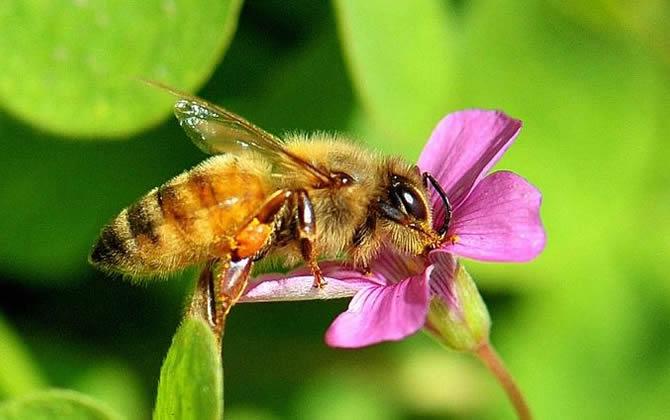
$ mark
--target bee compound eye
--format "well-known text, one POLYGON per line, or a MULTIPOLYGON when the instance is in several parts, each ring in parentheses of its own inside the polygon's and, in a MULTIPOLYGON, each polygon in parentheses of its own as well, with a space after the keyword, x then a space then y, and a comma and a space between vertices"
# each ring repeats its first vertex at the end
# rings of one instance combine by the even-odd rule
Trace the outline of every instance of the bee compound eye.
POLYGON ((416 190, 417 189, 401 184, 394 186, 394 190, 393 194, 396 205, 402 206, 402 208, 406 214, 410 215, 416 219, 422 221, 427 220, 428 210, 424 201, 416 190))

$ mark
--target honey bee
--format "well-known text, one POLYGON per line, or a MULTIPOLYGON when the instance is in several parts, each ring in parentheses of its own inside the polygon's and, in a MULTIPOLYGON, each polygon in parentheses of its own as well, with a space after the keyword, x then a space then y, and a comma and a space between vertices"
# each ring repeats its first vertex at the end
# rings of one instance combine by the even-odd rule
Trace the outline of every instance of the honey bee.
POLYGON ((429 174, 397 157, 384 156, 338 136, 320 133, 309 135, 296 134, 278 138, 230 111, 156 83, 149 82, 179 97, 173 109, 179 122, 196 146, 213 156, 148 193, 123 211, 103 229, 89 257, 91 263, 103 270, 117 272, 134 277, 159 276, 198 264, 222 263, 223 269, 218 283, 224 285, 234 279, 238 284, 228 303, 233 304, 245 286, 252 264, 263 257, 277 257, 290 265, 302 261, 311 269, 315 287, 323 287, 325 282, 317 261, 322 257, 341 257, 363 270, 382 247, 389 246, 404 254, 422 254, 444 242, 451 213, 449 202, 438 182, 429 174), (432 185, 447 209, 439 227, 434 229, 428 191, 428 182, 432 185))

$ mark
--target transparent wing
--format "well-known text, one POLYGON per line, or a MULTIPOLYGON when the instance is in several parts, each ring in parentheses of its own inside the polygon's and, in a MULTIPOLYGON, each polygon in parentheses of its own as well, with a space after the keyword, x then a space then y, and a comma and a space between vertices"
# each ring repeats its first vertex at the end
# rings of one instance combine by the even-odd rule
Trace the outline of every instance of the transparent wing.
POLYGON ((282 140, 259 128, 235 114, 197 98, 182 98, 175 103, 174 110, 175 115, 180 124, 191 139, 200 149, 207 153, 212 154, 228 153, 251 148, 264 152, 283 153, 282 140))
POLYGON ((175 116, 189 137, 200 149, 209 154, 238 153, 243 150, 253 149, 263 154, 275 163, 291 169, 297 169, 307 173, 314 179, 314 186, 325 187, 331 185, 333 180, 330 174, 321 170, 300 157, 285 149, 282 140, 260 128, 236 114, 196 97, 180 92, 156 82, 146 81, 151 85, 167 91, 179 98, 174 107, 175 116))

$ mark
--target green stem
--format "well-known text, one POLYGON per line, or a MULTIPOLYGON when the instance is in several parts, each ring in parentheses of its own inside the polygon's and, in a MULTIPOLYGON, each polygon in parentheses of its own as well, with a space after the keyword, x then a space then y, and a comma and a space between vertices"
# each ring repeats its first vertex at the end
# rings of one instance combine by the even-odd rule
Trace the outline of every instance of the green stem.
POLYGON ((532 420, 532 415, 528 406, 519 388, 505 366, 502 360, 493 347, 489 342, 485 342, 476 352, 476 354, 482 362, 486 365, 489 370, 496 378, 505 391, 508 397, 514 406, 519 420, 532 420))

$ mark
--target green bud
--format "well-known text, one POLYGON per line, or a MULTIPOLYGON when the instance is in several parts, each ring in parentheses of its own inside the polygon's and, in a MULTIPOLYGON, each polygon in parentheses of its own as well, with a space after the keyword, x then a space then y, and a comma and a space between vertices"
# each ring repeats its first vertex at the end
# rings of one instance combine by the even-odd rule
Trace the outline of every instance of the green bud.
POLYGON ((457 262, 454 271, 454 275, 449 279, 450 283, 447 288, 449 292, 449 296, 439 293, 433 293, 430 304, 425 328, 440 342, 446 346, 458 351, 475 352, 488 341, 491 321, 487 308, 472 278, 461 264, 457 262))

